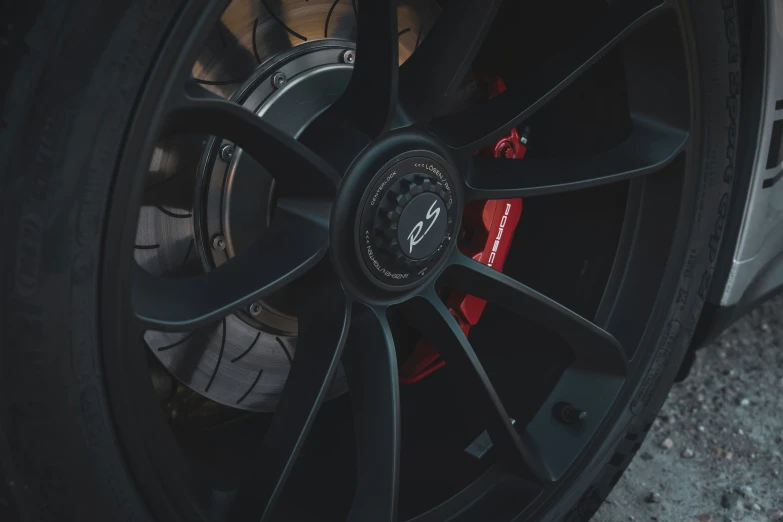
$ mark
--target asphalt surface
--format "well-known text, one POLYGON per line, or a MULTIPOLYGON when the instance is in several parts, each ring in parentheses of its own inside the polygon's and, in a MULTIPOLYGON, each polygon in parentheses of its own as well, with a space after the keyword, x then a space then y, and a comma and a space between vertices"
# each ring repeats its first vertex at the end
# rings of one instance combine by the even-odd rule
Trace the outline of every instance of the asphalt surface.
POLYGON ((688 379, 675 386, 638 454, 592 522, 652 521, 669 522, 694 521, 711 522, 783 520, 783 337, 783 298, 778 298, 763 305, 731 327, 716 342, 700 351, 688 379))

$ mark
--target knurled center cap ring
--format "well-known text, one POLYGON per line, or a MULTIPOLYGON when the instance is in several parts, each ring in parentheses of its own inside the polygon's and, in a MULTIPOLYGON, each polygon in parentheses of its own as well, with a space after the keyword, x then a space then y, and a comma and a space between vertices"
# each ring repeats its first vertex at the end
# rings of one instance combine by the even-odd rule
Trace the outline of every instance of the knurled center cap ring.
POLYGON ((411 285, 428 275, 442 259, 453 239, 458 216, 454 182, 448 172, 445 161, 428 156, 417 155, 394 162, 379 173, 365 193, 357 225, 357 244, 362 266, 375 282, 397 288, 411 285))

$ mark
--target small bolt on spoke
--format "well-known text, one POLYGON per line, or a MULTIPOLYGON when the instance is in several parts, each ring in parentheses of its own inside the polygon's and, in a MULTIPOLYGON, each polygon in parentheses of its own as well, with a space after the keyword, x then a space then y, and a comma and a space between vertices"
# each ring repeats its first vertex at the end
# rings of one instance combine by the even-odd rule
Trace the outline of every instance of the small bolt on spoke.
POLYGON ((234 152, 234 145, 226 144, 221 147, 220 152, 220 156, 222 160, 228 163, 232 160, 234 152))
POLYGON ((261 305, 258 303, 253 303, 249 306, 248 310, 251 315, 255 317, 256 317, 260 316, 263 309, 261 305))
POLYGON ((220 251, 224 251, 226 248, 226 244, 225 237, 222 235, 215 235, 212 241, 212 245, 214 249, 220 251))
POLYGON ((273 86, 278 89, 282 87, 286 84, 287 80, 287 78, 285 74, 281 72, 277 72, 279 73, 274 74, 271 81, 273 86))

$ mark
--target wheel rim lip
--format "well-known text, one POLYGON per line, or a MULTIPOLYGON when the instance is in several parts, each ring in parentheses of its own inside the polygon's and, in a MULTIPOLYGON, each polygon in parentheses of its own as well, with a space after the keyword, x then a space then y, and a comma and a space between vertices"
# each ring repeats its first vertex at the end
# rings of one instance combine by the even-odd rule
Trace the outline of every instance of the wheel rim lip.
MULTIPOLYGON (((116 301, 117 296, 112 294, 105 290, 101 293, 106 299, 106 301, 116 301)), ((115 260, 115 264, 119 263, 121 266, 123 263, 127 266, 129 262, 128 260, 133 258, 131 256, 125 256, 125 260, 115 260)), ((112 221, 116 221, 113 224, 113 228, 128 229, 128 226, 122 227, 121 225, 117 225, 116 218, 112 221)), ((107 320, 104 318, 102 321, 103 325, 109 326, 114 323, 109 320, 107 325, 107 320)), ((130 254, 130 248, 127 244, 126 246, 121 246, 120 251, 126 250, 130 254)), ((129 311, 126 306, 120 305, 116 308, 120 310, 125 309, 127 313, 129 311)), ((117 199, 113 196, 117 193, 115 191, 111 196, 112 202, 117 199)), ((113 208, 111 215, 116 216, 119 212, 115 211, 113 208)), ((113 285, 107 284, 103 284, 104 288, 110 287, 113 285)), ((106 243, 109 243, 108 239, 110 235, 106 234, 105 239, 106 237, 106 243)), ((104 277, 109 277, 105 272, 104 270, 104 277)), ((110 316, 112 314, 103 314, 110 316)), ((104 331, 108 331, 108 328, 104 330, 104 331)), ((618 401, 618 403, 622 403, 622 401, 618 401)), ((121 273, 128 273, 126 272, 118 272, 121 273)), ((119 245, 123 245, 120 242, 119 245)), ((119 257, 122 258, 122 256, 119 257)))

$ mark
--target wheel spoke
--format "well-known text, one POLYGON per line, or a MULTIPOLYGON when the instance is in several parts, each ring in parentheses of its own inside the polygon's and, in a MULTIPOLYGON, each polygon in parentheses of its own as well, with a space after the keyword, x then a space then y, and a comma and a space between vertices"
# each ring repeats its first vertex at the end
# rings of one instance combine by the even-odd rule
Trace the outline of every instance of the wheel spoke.
POLYGON ((233 102, 219 98, 193 81, 188 81, 184 96, 173 100, 168 112, 164 131, 170 134, 211 134, 230 140, 251 156, 270 173, 275 180, 279 193, 287 195, 332 195, 340 179, 335 170, 309 149, 290 136, 274 127, 247 109, 233 102))
POLYGON ((577 459, 602 424, 620 392, 625 381, 623 377, 599 373, 583 368, 573 366, 566 369, 547 398, 525 428, 524 432, 526 439, 532 446, 545 449, 547 463, 555 478, 559 479, 577 459), (563 414, 562 405, 568 404, 575 410, 585 413, 585 418, 578 418, 565 422, 559 416, 563 414))
POLYGON ((466 396, 471 398, 471 406, 476 414, 482 421, 499 455, 500 461, 509 463, 514 470, 525 478, 536 484, 551 482, 554 478, 546 463, 541 457, 541 453, 517 432, 486 373, 468 340, 451 314, 432 289, 426 295, 412 298, 406 305, 408 319, 435 347, 455 374, 458 381, 466 387, 466 396))
POLYGON ((398 494, 400 431, 400 406, 398 374, 395 348, 390 329, 385 317, 367 308, 356 306, 344 356, 351 397, 357 445, 357 486, 351 511, 348 520, 357 522, 369 520, 381 522, 392 522, 396 520, 398 494))
POLYGON ((456 252, 452 256, 452 263, 444 273, 443 282, 455 290, 471 294, 503 307, 543 326, 562 337, 570 346, 574 354, 574 361, 565 371, 533 419, 521 429, 521 436, 529 448, 540 448, 539 454, 555 480, 559 480, 578 457, 602 423, 623 386, 627 372, 626 355, 615 338, 609 333, 561 305, 500 272, 456 252), (565 404, 574 411, 584 412, 585 417, 565 418, 557 408, 565 404))
POLYGON ((356 60, 348 86, 340 98, 311 125, 302 138, 307 143, 314 141, 313 133, 320 134, 334 132, 336 126, 345 127, 343 120, 347 120, 369 139, 376 138, 390 127, 397 106, 398 88, 398 69, 397 6, 394 0, 366 0, 358 5, 358 26, 356 60))
POLYGON ((301 276, 323 258, 327 250, 328 238, 324 204, 313 203, 307 200, 298 204, 291 200, 281 202, 277 209, 271 227, 249 248, 212 271, 192 278, 172 279, 155 276, 136 266, 133 276, 133 306, 137 317, 147 329, 174 331, 188 331, 210 323, 284 286, 301 276))
POLYGON ((452 148, 476 150, 491 143, 509 132, 511 128, 530 117, 542 106, 578 78, 598 60, 643 24, 658 16, 665 8, 662 0, 617 0, 608 6, 601 20, 586 31, 567 52, 559 55, 550 60, 539 70, 528 75, 523 83, 512 87, 486 104, 477 106, 433 120, 428 129, 452 148))
POLYGON ((523 161, 471 156, 472 165, 466 175, 466 197, 471 200, 480 200, 525 197, 572 191, 625 180, 657 172, 669 165, 685 147, 689 133, 646 118, 634 117, 634 129, 625 140, 611 150, 582 158, 527 158, 523 161))
POLYGON ((275 414, 259 451, 255 456, 258 472, 244 481, 234 500, 232 511, 236 520, 266 521, 271 518, 275 504, 288 478, 332 382, 340 360, 350 324, 351 306, 339 282, 334 279, 322 282, 319 288, 315 290, 311 306, 300 316, 297 348, 288 377, 275 414))
POLYGON ((396 108, 398 92, 398 60, 397 9, 396 2, 392 0, 373 0, 360 3, 358 15, 357 58, 349 85, 338 103, 340 107, 345 113, 353 115, 353 119, 360 124, 360 128, 371 137, 376 137, 389 127, 396 108))
POLYGON ((443 111, 448 96, 458 87, 471 65, 497 13, 501 0, 453 0, 448 3, 435 24, 422 43, 400 69, 400 103, 407 114, 417 121, 428 121, 443 111))
POLYGON ((574 368, 581 368, 606 375, 622 376, 626 374, 627 361, 625 353, 617 340, 609 333, 565 307, 506 275, 455 251, 451 259, 451 264, 444 273, 443 282, 455 290, 467 293, 504 307, 515 313, 541 325, 562 337, 572 348, 575 357, 574 368))

